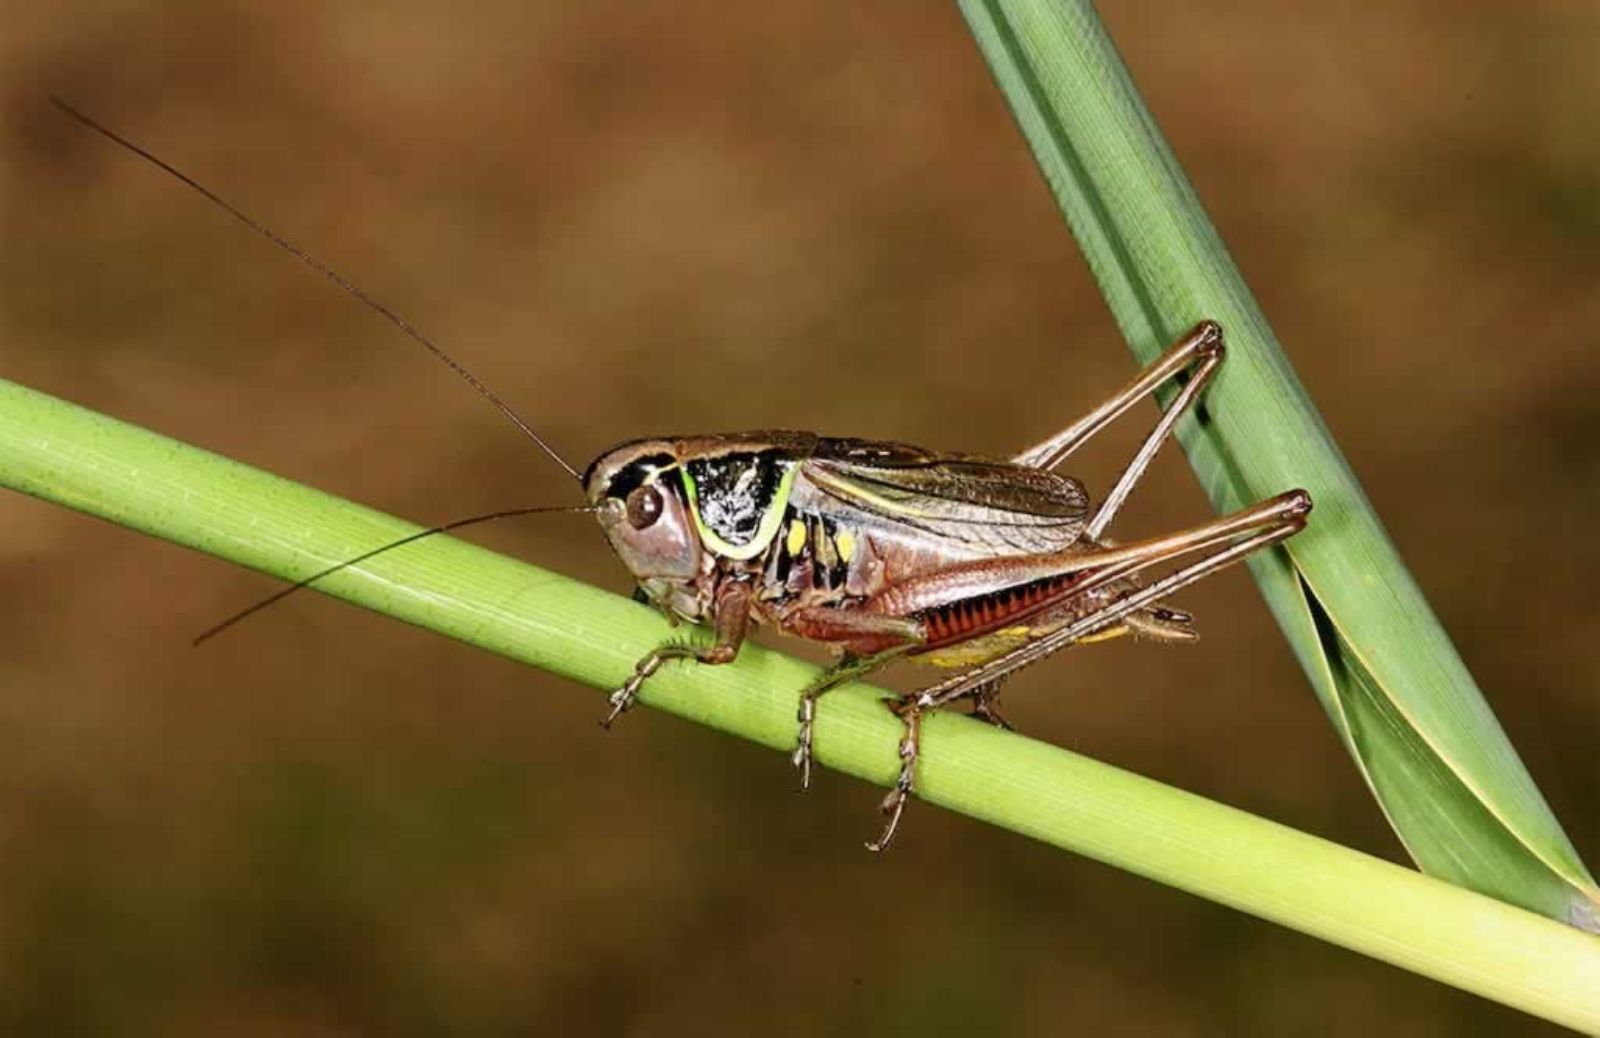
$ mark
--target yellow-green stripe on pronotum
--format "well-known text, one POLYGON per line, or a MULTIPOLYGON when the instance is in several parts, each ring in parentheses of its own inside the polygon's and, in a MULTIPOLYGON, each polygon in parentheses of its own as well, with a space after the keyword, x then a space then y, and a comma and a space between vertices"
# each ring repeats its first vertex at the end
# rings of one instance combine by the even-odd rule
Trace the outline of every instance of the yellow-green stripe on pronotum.
POLYGON ((754 535, 745 545, 734 545, 713 531, 703 520, 696 483, 686 467, 682 469, 683 483, 686 489, 691 515, 703 544, 717 555, 734 560, 747 560, 759 555, 769 545, 776 533, 784 515, 798 466, 788 465, 754 535))

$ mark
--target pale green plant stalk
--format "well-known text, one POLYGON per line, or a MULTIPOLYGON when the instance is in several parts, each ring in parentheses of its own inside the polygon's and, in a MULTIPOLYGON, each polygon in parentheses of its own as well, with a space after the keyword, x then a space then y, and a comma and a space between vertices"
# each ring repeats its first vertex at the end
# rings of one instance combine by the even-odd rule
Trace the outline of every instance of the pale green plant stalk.
MULTIPOLYGON (((1600 940, 1512 906, 1060 749, 957 716, 941 714, 927 720, 919 799, 1078 852, 1581 1030, 1600 1030, 1600 940)), ((288 579, 297 579, 418 530, 416 526, 0 380, 0 484, 288 579)), ((318 583, 321 591, 600 688, 613 688, 668 630, 655 610, 441 535, 386 553, 318 583)), ((752 644, 731 667, 664 669, 646 689, 645 703, 788 753, 794 743, 797 696, 815 669, 752 644)), ((824 766, 885 786, 895 775, 899 722, 877 701, 884 693, 857 684, 830 695, 817 723, 817 754, 824 766)))
MULTIPOLYGON (((960 6, 1135 355, 1146 361, 1200 317, 1218 319, 1228 332, 1229 356, 1199 416, 1178 426, 1190 460, 1219 511, 1229 511, 1293 486, 1308 488, 1317 504, 1310 527, 1282 548, 1252 558, 1252 571, 1342 739, 1408 850, 1424 870, 1587 929, 1600 931, 1600 891, 1549 809, 1405 566, 1288 362, 1263 315, 1141 98, 1089 0, 961 0, 960 6)), ((1218 67, 1210 83, 1224 89, 1228 70, 1218 67)))

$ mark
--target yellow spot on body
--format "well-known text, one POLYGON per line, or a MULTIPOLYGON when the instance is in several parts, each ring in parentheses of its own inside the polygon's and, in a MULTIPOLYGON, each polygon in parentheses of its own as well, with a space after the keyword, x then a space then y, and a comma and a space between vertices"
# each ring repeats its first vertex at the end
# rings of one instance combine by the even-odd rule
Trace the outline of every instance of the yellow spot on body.
MULTIPOLYGON (((916 658, 921 662, 944 668, 965 668, 991 661, 1059 628, 1061 623, 1039 628, 1020 625, 1008 627, 984 636, 950 645, 916 658)), ((1077 645, 1105 641, 1131 633, 1131 629, 1123 623, 1078 639, 1077 645)))
POLYGON ((835 539, 836 546, 840 557, 846 563, 851 561, 856 549, 856 538, 852 532, 846 530, 840 532, 835 539))
POLYGON ((798 555, 806 543, 807 535, 806 524, 799 519, 792 519, 787 532, 786 549, 790 556, 798 555))
POLYGON ((987 662, 1016 649, 1028 642, 1035 632, 1024 626, 1014 626, 974 639, 953 644, 918 658, 919 660, 940 668, 964 668, 987 662))

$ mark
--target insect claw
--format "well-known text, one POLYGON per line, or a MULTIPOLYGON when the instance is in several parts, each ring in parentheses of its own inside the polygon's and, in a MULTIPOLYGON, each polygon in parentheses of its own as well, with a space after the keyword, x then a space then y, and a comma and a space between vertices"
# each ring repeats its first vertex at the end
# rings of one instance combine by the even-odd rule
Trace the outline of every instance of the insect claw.
POLYGON ((809 750, 803 746, 795 750, 791 758, 793 766, 800 771, 800 784, 797 792, 803 793, 808 792, 811 780, 811 763, 809 750))
POLYGON ((800 743, 791 755, 791 765, 801 772, 799 792, 804 792, 809 789, 810 781, 810 753, 808 741, 804 732, 802 732, 800 743))
POLYGON ((879 853, 887 849, 893 840, 903 813, 908 793, 897 786, 884 799, 880 806, 880 811, 890 817, 879 839, 866 842, 865 846, 870 852, 879 853))
POLYGON ((634 705, 639 690, 645 681, 649 678, 669 659, 695 655, 690 645, 670 642, 661 646, 639 661, 632 676, 619 688, 608 697, 612 710, 601 723, 602 727, 608 729, 615 720, 634 705))
POLYGON ((631 681, 612 693, 608 698, 611 709, 607 716, 599 722, 603 729, 609 730, 618 717, 633 706, 637 690, 637 684, 631 681))

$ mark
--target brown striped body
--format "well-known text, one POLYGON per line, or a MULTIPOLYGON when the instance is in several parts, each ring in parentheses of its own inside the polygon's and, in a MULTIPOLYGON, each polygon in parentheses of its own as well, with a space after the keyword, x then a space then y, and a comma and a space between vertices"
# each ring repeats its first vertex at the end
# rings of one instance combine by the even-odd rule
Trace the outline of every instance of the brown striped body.
POLYGON ((1004 589, 942 604, 912 615, 926 630, 926 641, 917 653, 932 652, 950 645, 991 634, 1036 616, 1070 596, 1073 585, 1081 582, 1082 573, 1047 578, 1017 587, 1004 589))

